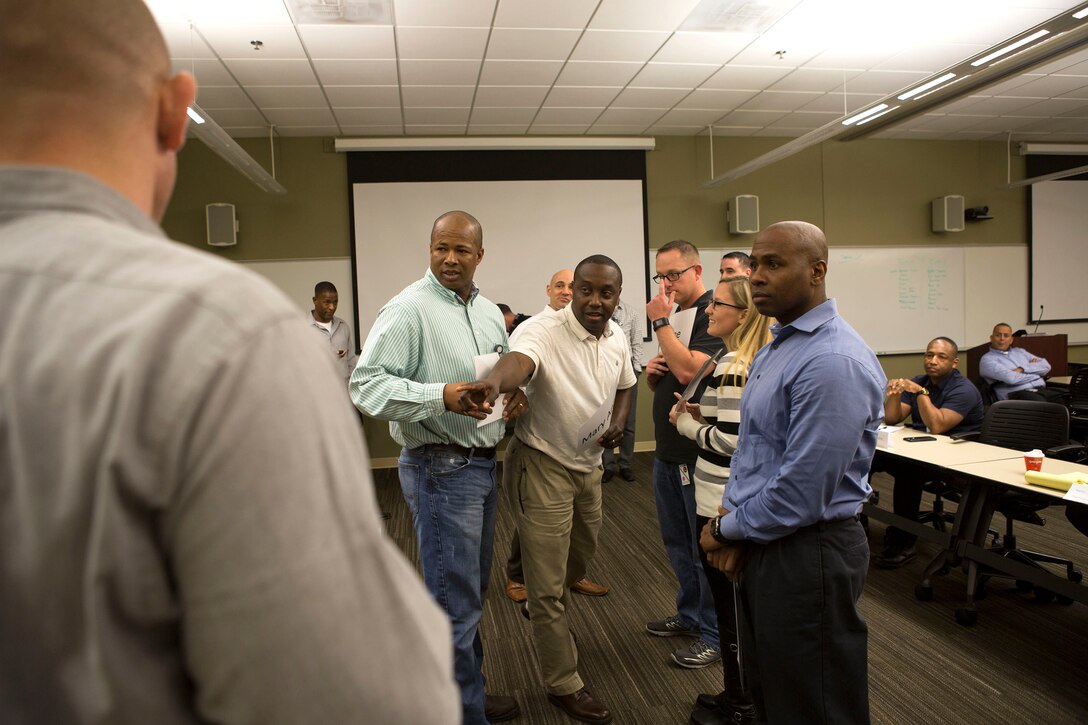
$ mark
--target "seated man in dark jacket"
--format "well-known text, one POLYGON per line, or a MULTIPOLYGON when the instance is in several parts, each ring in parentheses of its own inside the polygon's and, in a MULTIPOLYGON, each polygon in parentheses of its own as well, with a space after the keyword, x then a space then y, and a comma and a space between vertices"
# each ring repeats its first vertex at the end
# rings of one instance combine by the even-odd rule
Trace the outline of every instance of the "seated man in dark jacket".
MULTIPOLYGON (((910 415, 915 427, 923 427, 931 433, 948 434, 979 431, 983 420, 983 403, 978 388, 958 372, 958 345, 947 337, 937 337, 928 344, 924 358, 925 374, 909 379, 894 379, 889 381, 884 400, 885 424, 898 424, 910 415)), ((923 485, 926 478, 924 469, 919 465, 907 462, 897 462, 887 469, 895 477, 893 509, 896 514, 914 519, 918 517, 923 485)), ((915 558, 916 535, 889 526, 885 536, 885 548, 875 560, 877 565, 886 568, 899 568, 915 558)))

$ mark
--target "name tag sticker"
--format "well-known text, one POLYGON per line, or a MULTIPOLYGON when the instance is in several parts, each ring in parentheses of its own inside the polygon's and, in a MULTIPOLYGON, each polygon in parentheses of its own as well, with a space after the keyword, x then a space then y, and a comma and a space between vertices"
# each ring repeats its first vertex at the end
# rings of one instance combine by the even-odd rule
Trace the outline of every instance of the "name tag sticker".
MULTIPOLYGON (((474 359, 476 374, 476 379, 479 380, 488 375, 498 362, 500 357, 498 352, 477 355, 474 359)), ((481 427, 501 419, 505 406, 503 401, 504 395, 500 394, 493 405, 491 413, 484 419, 477 421, 477 427, 481 427)))
POLYGON ((680 477, 682 486, 686 486, 692 483, 689 472, 687 464, 680 464, 679 469, 680 477))

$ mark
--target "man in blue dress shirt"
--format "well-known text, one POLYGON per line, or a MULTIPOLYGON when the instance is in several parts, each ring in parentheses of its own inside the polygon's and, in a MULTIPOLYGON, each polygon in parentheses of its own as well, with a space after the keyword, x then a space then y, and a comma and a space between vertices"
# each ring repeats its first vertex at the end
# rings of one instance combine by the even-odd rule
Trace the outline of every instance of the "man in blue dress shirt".
POLYGON ((883 410, 884 376, 874 354, 826 297, 827 242, 820 228, 804 222, 783 222, 770 226, 757 237, 751 254, 753 303, 761 313, 779 320, 772 329, 775 339, 756 354, 742 400, 739 438, 720 518, 709 521, 699 541, 713 564, 739 583, 743 611, 741 627, 743 662, 760 719, 772 723, 868 723, 867 628, 855 607, 865 582, 869 553, 867 539, 857 516, 871 491, 867 480, 883 410))
POLYGON ((994 327, 990 337, 991 347, 981 358, 979 364, 979 375, 990 383, 998 400, 1010 399, 1063 402, 1062 395, 1055 390, 1046 388, 1045 377, 1050 373, 1051 367, 1048 361, 1022 348, 1013 346, 1012 327, 1005 323, 999 323, 994 327))

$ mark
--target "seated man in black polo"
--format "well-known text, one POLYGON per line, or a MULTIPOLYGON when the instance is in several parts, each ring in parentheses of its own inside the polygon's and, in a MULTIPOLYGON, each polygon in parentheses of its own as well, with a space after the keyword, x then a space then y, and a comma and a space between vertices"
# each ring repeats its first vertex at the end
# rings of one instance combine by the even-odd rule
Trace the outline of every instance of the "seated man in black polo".
MULTIPOLYGON (((911 415, 914 427, 923 427, 931 433, 946 434, 979 431, 983 420, 983 404, 978 388, 958 372, 958 348, 955 342, 945 337, 938 337, 928 344, 924 358, 925 373, 910 380, 894 379, 889 381, 884 400, 885 424, 898 424, 911 415)), ((886 469, 895 477, 893 501, 893 510, 898 515, 913 519, 918 517, 924 482, 927 478, 925 468, 917 463, 897 462, 886 469)), ((877 565, 886 568, 899 568, 914 559, 917 536, 890 526, 885 534, 885 548, 875 560, 877 565)))

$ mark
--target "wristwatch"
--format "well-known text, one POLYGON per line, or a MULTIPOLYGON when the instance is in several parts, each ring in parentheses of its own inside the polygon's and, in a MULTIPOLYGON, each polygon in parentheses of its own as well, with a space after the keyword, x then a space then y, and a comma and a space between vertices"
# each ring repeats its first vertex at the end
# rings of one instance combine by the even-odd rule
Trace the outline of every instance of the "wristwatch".
POLYGON ((667 326, 671 324, 667 317, 655 319, 652 323, 652 328, 654 332, 658 331, 662 327, 667 326))
POLYGON ((711 534, 714 539, 720 543, 727 545, 734 543, 723 535, 720 530, 721 518, 720 516, 711 520, 711 534))
POLYGON ((930 392, 927 388, 923 387, 922 387, 918 394, 918 395, 922 395, 929 396, 930 392))

